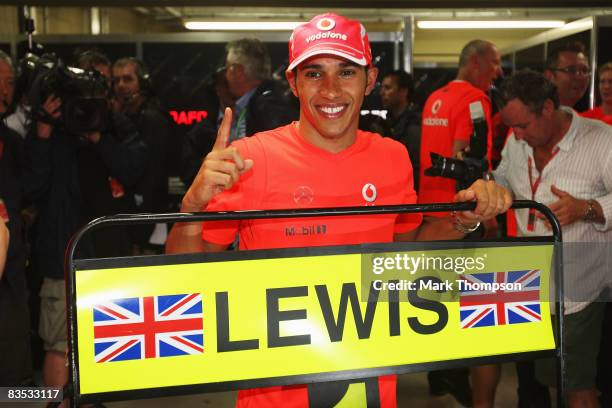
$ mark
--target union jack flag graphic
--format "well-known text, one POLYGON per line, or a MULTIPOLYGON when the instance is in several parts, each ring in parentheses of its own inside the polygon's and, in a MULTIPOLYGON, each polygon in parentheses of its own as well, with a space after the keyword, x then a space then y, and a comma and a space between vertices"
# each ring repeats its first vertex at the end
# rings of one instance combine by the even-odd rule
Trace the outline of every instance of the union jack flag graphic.
POLYGON ((540 270, 527 270, 470 274, 463 274, 460 279, 470 284, 480 285, 484 283, 491 284, 497 282, 507 289, 487 290, 468 290, 467 285, 460 286, 460 313, 461 327, 465 329, 471 328, 524 323, 541 321, 541 314, 539 298, 540 284, 540 270), (521 284, 520 289, 508 289, 508 283, 521 284))
POLYGON ((188 294, 126 298, 111 300, 95 305, 93 309, 95 362, 99 363, 194 354, 204 353, 202 294, 188 294))

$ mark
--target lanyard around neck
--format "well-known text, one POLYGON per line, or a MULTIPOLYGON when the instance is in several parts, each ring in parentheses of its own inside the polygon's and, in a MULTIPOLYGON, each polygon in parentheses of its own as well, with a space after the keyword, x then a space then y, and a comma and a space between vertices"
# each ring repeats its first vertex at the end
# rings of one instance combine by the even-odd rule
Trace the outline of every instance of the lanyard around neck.
POLYGON ((542 175, 546 166, 550 163, 560 150, 559 147, 555 147, 549 160, 546 162, 535 181, 533 179, 533 172, 532 167, 534 166, 533 161, 531 156, 528 157, 528 171, 529 181, 531 189, 532 195, 532 200, 535 200, 535 195, 540 184, 541 183, 542 175))
MULTIPOLYGON (((238 140, 241 136, 245 136, 244 135, 240 135, 240 130, 242 124, 245 120, 247 108, 246 105, 240 112, 240 113, 237 119, 236 118, 234 140, 238 140)), ((245 128, 245 132, 246 134, 246 130, 245 128)))
MULTIPOLYGON (((532 196, 531 195, 532 200, 535 200, 535 196, 538 188, 541 182, 543 172, 544 172, 546 165, 548 165, 560 150, 559 147, 555 147, 551 156, 549 160, 545 163, 536 180, 533 180, 533 161, 531 156, 528 157, 528 172, 529 180, 532 196)), ((536 212, 535 208, 531 208, 528 213, 527 224, 527 230, 531 232, 535 231, 536 216, 536 212)))

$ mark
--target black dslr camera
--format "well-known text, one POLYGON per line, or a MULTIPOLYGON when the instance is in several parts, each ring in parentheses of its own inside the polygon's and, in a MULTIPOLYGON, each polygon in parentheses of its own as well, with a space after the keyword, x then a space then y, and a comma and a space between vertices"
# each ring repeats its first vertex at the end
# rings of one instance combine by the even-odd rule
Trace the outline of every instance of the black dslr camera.
POLYGON ((473 132, 470 138, 469 148, 465 154, 463 160, 449 157, 445 157, 433 152, 430 153, 432 166, 424 171, 426 176, 438 176, 455 179, 457 182, 457 191, 468 188, 477 180, 481 178, 489 169, 489 165, 486 157, 488 141, 488 126, 485 117, 483 108, 481 102, 473 102, 470 106, 470 115, 473 126, 473 132))
POLYGON ((56 125, 63 124, 70 133, 80 134, 86 132, 102 131, 106 128, 110 113, 108 101, 109 88, 105 77, 95 70, 88 70, 67 66, 57 57, 52 54, 46 54, 36 59, 30 59, 21 74, 28 77, 27 81, 29 88, 26 93, 27 101, 31 108, 32 118, 56 125), (52 94, 60 98, 62 102, 60 119, 55 119, 43 110, 43 105, 47 98, 52 94))

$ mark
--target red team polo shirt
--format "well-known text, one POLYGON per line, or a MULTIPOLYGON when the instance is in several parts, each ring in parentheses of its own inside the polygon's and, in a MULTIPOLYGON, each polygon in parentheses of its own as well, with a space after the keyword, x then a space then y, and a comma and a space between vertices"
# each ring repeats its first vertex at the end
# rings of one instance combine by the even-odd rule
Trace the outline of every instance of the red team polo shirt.
MULTIPOLYGON (((335 154, 321 149, 309 143, 297 132, 294 123, 237 141, 234 145, 244 157, 254 160, 253 168, 241 176, 240 181, 230 190, 216 196, 207 207, 208 211, 262 210, 278 209, 405 204, 415 204, 417 197, 412 184, 412 168, 405 147, 389 138, 384 138, 377 134, 359 131, 355 143, 344 151, 335 154)), ((378 215, 267 220, 251 220, 205 223, 203 229, 203 240, 219 244, 233 243, 236 233, 240 233, 240 249, 259 249, 388 242, 393 241, 393 234, 410 231, 419 225, 422 217, 418 214, 389 215, 378 215)))
MULTIPOLYGON (((240 181, 229 190, 217 195, 207 206, 207 211, 225 211, 403 204, 414 204, 417 198, 412 185, 412 168, 406 148, 397 142, 373 133, 358 131, 355 143, 340 153, 330 153, 307 142, 297 131, 294 123, 289 125, 242 139, 234 143, 244 158, 254 160, 253 168, 241 176, 240 181)), ((220 244, 231 244, 239 232, 241 249, 258 249, 391 242, 394 234, 413 230, 421 224, 422 214, 385 215, 264 220, 221 221, 204 223, 202 236, 205 241, 220 244)), ((273 387, 240 391, 238 395, 238 407, 309 407, 307 385, 273 387)), ((378 379, 381 408, 396 407, 396 376, 385 376, 378 379)))
POLYGON ((592 109, 579 114, 580 116, 593 119, 599 120, 610 125, 612 125, 612 115, 606 115, 603 111, 602 107, 600 106, 599 106, 592 109))
MULTIPOLYGON (((420 181, 418 203, 452 202, 456 191, 456 181, 449 178, 424 176, 424 171, 431 167, 430 152, 434 152, 446 157, 453 157, 453 141, 458 140, 469 142, 473 129, 469 108, 470 103, 481 100, 488 126, 488 157, 490 157, 492 142, 491 104, 488 97, 484 92, 465 81, 456 80, 435 91, 428 98, 423 110, 422 117, 421 149, 420 158, 420 181)), ((445 213, 432 213, 433 216, 445 216, 445 213)))

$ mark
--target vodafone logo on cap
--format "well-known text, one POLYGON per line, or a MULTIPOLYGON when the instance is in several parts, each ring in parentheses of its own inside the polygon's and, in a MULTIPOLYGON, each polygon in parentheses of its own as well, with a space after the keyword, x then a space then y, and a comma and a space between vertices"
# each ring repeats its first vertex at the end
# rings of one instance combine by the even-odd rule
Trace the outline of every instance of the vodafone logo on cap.
POLYGON ((311 35, 306 38, 306 43, 323 39, 337 39, 347 41, 349 36, 343 33, 333 32, 329 31, 336 27, 336 21, 328 17, 324 17, 316 22, 315 26, 320 32, 311 35))
POLYGON ((306 39, 306 43, 309 43, 313 41, 324 39, 337 39, 341 40, 346 41, 348 40, 348 36, 346 34, 334 32, 318 32, 317 34, 313 34, 307 37, 306 39))
POLYGON ((336 24, 334 20, 330 18, 324 17, 326 18, 321 18, 316 24, 316 26, 319 30, 324 31, 328 31, 334 28, 336 24))

